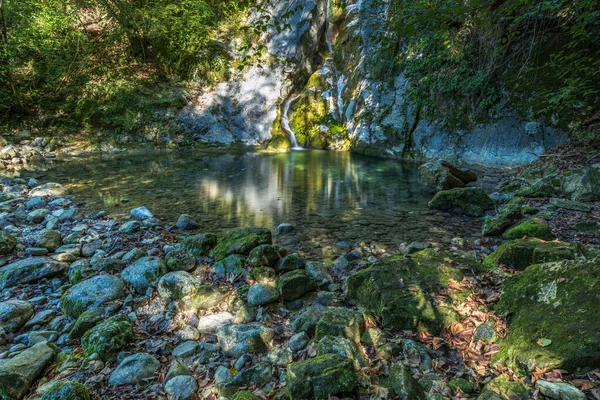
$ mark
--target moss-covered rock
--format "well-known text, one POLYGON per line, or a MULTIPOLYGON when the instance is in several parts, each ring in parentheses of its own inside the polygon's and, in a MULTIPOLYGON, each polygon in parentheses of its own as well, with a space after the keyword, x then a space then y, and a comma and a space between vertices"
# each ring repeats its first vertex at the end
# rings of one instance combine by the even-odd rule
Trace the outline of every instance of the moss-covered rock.
POLYGON ((305 261, 301 258, 299 254, 293 253, 288 255, 281 259, 277 266, 277 270, 279 273, 292 271, 300 269, 304 269, 305 265, 305 261))
POLYGON ((315 333, 315 340, 319 341, 326 336, 339 336, 347 338, 356 343, 360 343, 360 339, 365 328, 365 321, 363 316, 361 313, 345 308, 333 308, 323 313, 316 326, 315 333))
POLYGON ((271 267, 275 265, 281 258, 286 256, 286 250, 282 247, 265 244, 266 245, 261 245, 253 249, 249 254, 248 263, 251 267, 255 268, 263 266, 271 267))
POLYGON ((0 302, 0 327, 3 331, 11 333, 19 330, 34 314, 34 308, 32 304, 22 300, 8 300, 4 302, 0 302))
POLYGON ((493 268, 504 265, 512 269, 522 270, 533 264, 555 261, 574 259, 576 255, 576 247, 571 244, 563 242, 547 242, 537 239, 525 239, 521 240, 514 240, 503 244, 495 251, 491 254, 487 256, 483 262, 484 267, 489 268, 493 268))
POLYGON ((401 363, 394 363, 392 366, 390 376, 390 384, 396 395, 401 400, 425 400, 426 398, 423 389, 410 373, 410 369, 401 363))
POLYGON ((67 315, 73 318, 77 318, 84 312, 92 307, 98 307, 108 302, 124 298, 124 284, 122 280, 115 276, 109 275, 100 275, 95 277, 91 278, 70 287, 60 299, 60 307, 67 315))
POLYGON ((180 250, 187 252, 199 257, 205 256, 209 256, 212 249, 216 246, 217 242, 217 236, 211 233, 206 233, 186 237, 180 245, 180 250))
POLYGON ((95 326, 104 319, 105 315, 105 309, 101 307, 88 310, 83 313, 78 317, 69 334, 71 339, 77 339, 82 337, 87 331, 95 326))
POLYGON ((327 399, 330 395, 350 394, 358 385, 357 379, 352 362, 337 355, 333 354, 325 354, 315 358, 290 364, 287 371, 286 380, 289 395, 292 400, 299 399, 304 399, 313 397, 317 399, 327 399))
POLYGON ((485 220, 482 229, 482 234, 485 236, 497 236, 502 234, 509 228, 517 221, 521 218, 521 208, 517 206, 509 206, 506 210, 501 212, 490 218, 485 220))
POLYGON ((126 268, 121 273, 121 278, 127 283, 132 286, 135 291, 139 293, 144 293, 149 288, 155 286, 161 277, 167 273, 167 268, 163 260, 157 257, 151 256, 149 257, 142 257, 126 268))
POLYGON ((254 386, 261 387, 270 382, 272 378, 271 367, 265 363, 260 363, 251 367, 243 369, 233 376, 232 378, 222 382, 217 383, 216 388, 218 393, 222 396, 231 396, 239 391, 240 388, 254 386))
POLYGON ((219 241, 217 245, 212 251, 212 257, 217 261, 221 260, 227 256, 235 254, 248 255, 250 251, 259 246, 265 244, 272 244, 272 235, 269 229, 263 228, 241 228, 226 232, 224 237, 219 241))
POLYGON ((194 255, 185 251, 179 250, 174 250, 167 253, 165 257, 165 263, 167 267, 170 271, 189 271, 194 269, 196 265, 196 259, 194 255))
POLYGON ((457 322, 459 317, 453 306, 464 301, 469 294, 467 290, 450 289, 449 280, 460 282, 464 277, 464 270, 479 269, 480 265, 469 255, 454 255, 444 252, 438 252, 433 249, 428 249, 406 257, 391 257, 372 267, 358 272, 347 279, 347 299, 378 315, 382 320, 384 326, 401 330, 418 330, 438 333, 445 327, 457 322), (438 296, 443 291, 446 296, 438 296))
POLYGON ((5 255, 10 253, 15 247, 17 243, 17 239, 12 235, 8 232, 0 231, 0 255, 5 255))
POLYGON ((259 398, 251 393, 251 392, 244 390, 243 391, 239 391, 235 394, 233 395, 232 400, 259 400, 259 398))
POLYGON ((510 228, 502 235, 504 239, 519 239, 524 237, 541 239, 546 240, 553 240, 554 237, 550 228, 546 222, 543 219, 535 217, 520 223, 510 228))
POLYGON ((133 336, 133 326, 126 316, 120 314, 110 318, 86 332, 81 341, 85 356, 88 357, 93 354, 97 354, 104 360, 112 358, 116 352, 122 348, 132 340, 133 336))
POLYGON ((343 358, 351 360, 353 364, 356 368, 361 368, 367 365, 365 358, 354 342, 346 337, 330 336, 324 336, 319 341, 316 348, 317 355, 332 354, 336 354, 343 358))
POLYGON ((268 351, 272 345, 274 334, 273 330, 264 326, 259 323, 250 323, 248 324, 237 324, 222 326, 217 332, 217 336, 223 352, 233 357, 239 357, 248 352, 257 353, 263 353, 268 351))
POLYGON ((600 164, 596 164, 579 170, 569 172, 562 177, 561 188, 562 192, 572 200, 579 201, 596 201, 600 199, 600 164))
POLYGON ((237 254, 233 254, 226 257, 221 260, 214 263, 211 267, 211 272, 217 280, 227 281, 232 282, 239 279, 245 280, 250 277, 250 272, 245 269, 245 257, 237 254))
POLYGON ((31 257, 13 262, 0 268, 0 289, 11 287, 21 284, 34 283, 42 279, 52 277, 63 273, 68 269, 68 264, 63 262, 59 262, 47 257, 31 257))
POLYGON ((485 385, 478 399, 479 400, 498 400, 502 399, 515 400, 523 400, 528 399, 531 389, 519 381, 511 381, 507 375, 500 375, 489 382, 485 385))
POLYGON ((444 190, 437 193, 429 203, 429 208, 452 212, 461 213, 472 216, 480 216, 495 207, 495 203, 482 188, 469 188, 457 188, 449 190, 444 190))
POLYGON ((516 371, 527 373, 536 367, 552 369, 559 368, 573 371, 579 368, 597 368, 600 364, 600 318, 598 318, 598 298, 597 294, 600 289, 600 264, 594 261, 564 261, 530 266, 521 273, 505 280, 501 297, 496 311, 510 317, 507 337, 500 342, 501 350, 495 357, 495 362, 506 365, 516 371))
POLYGON ((516 195, 523 197, 536 198, 543 198, 550 197, 557 193, 557 189, 551 184, 547 182, 543 181, 538 181, 530 186, 521 189, 516 192, 516 195))
POLYGON ((42 400, 90 400, 90 394, 87 388, 83 384, 76 382, 63 381, 65 382, 58 382, 52 385, 42 398, 42 400))
POLYGON ((59 248, 61 244, 61 237, 60 233, 52 229, 43 229, 39 234, 36 243, 37 247, 45 248, 52 252, 59 248))
POLYGON ((316 288, 316 283, 314 279, 301 270, 296 270, 283 274, 277 281, 277 287, 282 297, 287 301, 294 300, 300 297, 304 294, 316 288))

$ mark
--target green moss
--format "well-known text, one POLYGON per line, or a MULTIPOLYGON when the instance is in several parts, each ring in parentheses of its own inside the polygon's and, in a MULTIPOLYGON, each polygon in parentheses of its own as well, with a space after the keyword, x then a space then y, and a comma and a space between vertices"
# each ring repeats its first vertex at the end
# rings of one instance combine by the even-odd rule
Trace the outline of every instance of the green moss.
POLYGON ((345 308, 336 308, 329 310, 322 315, 316 326, 315 333, 315 340, 318 341, 327 336, 339 336, 348 338, 356 343, 360 343, 360 339, 365 327, 365 323, 364 318, 361 313, 345 308))
POLYGON ((119 314, 108 319, 104 322, 87 331, 84 335, 81 341, 85 356, 89 357, 93 354, 97 354, 103 359, 107 359, 114 355, 114 353, 126 345, 133 337, 133 326, 126 316, 119 314))
POLYGON ((372 267, 358 272, 347 279, 348 299, 381 317, 384 326, 401 330, 417 330, 438 333, 444 328, 458 321, 460 317, 453 306, 463 302, 469 295, 468 290, 450 289, 448 284, 450 280, 461 282, 467 271, 482 268, 471 256, 457 256, 443 252, 437 252, 432 248, 407 257, 391 257, 372 267), (438 295, 443 291, 445 296, 438 295))
POLYGON ((487 268, 492 268, 504 265, 513 269, 522 270, 533 264, 537 263, 564 260, 572 259, 576 256, 575 246, 568 243, 560 242, 546 242, 536 239, 526 239, 522 240, 515 240, 503 244, 483 261, 483 266, 487 268))
POLYGON ((241 228, 226 232, 225 236, 219 241, 217 245, 212 251, 212 257, 217 261, 234 254, 248 255, 252 249, 264 244, 272 244, 272 235, 269 229, 263 228, 241 228))
POLYGON ((543 198, 550 197, 555 194, 556 194, 557 190, 550 184, 546 183, 538 183, 531 186, 522 189, 516 192, 518 196, 534 198, 543 198))
POLYGON ((256 396, 251 393, 252 392, 247 391, 243 390, 245 391, 238 391, 232 398, 232 400, 261 400, 256 396))
POLYGON ((82 384, 77 382, 58 382, 53 385, 44 395, 41 400, 90 400, 90 395, 88 389, 82 384))
POLYGON ((215 247, 217 243, 217 238, 215 234, 209 233, 200 234, 188 237, 180 244, 180 250, 187 252, 199 257, 205 256, 209 255, 211 250, 215 247))
POLYGON ((554 237, 547 223, 540 218, 530 218, 530 219, 514 226, 509 229, 502 235, 504 239, 519 239, 524 237, 541 239, 546 240, 553 240, 554 237))
POLYGON ((473 390, 471 383, 467 380, 463 378, 456 378, 449 381, 448 384, 451 388, 455 390, 459 389, 464 393, 471 393, 473 390))
POLYGON ((487 211, 495 208, 495 202, 487 195, 483 189, 479 188, 457 188, 449 190, 444 190, 437 193, 429 203, 429 208, 438 209, 445 211, 462 213, 473 216, 481 216, 487 211))
POLYGON ((512 400, 523 400, 528 399, 531 391, 531 388, 518 381, 511 381, 507 375, 500 375, 486 384, 478 399, 493 400, 507 399, 512 400))
POLYGON ((495 362, 509 367, 523 374, 530 372, 535 367, 552 369, 559 368, 573 371, 584 368, 596 368, 600 362, 600 319, 597 312, 598 306, 597 294, 600 289, 600 264, 593 261, 566 261, 553 263, 539 264, 531 266, 521 273, 506 279, 500 301, 496 308, 497 312, 509 316, 508 336, 500 342, 501 350, 494 358, 495 362), (544 345, 538 344, 541 339, 548 339, 544 345))
POLYGON ((326 354, 309 360, 293 363, 289 365, 287 372, 286 378, 288 394, 292 400, 310 398, 325 399, 332 395, 350 393, 355 389, 358 383, 352 362, 337 355, 331 354, 326 354))
POLYGON ((491 218, 485 220, 482 229, 482 234, 485 236, 493 236, 500 235, 516 222, 521 216, 521 209, 516 206, 509 206, 508 209, 496 215, 491 218))

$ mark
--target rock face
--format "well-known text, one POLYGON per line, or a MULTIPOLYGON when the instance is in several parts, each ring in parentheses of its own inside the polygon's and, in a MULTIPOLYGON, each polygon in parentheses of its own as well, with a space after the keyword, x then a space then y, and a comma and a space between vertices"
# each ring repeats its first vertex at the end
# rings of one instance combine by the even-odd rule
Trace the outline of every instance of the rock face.
POLYGON ((471 171, 458 169, 447 162, 442 160, 432 160, 421 165, 418 170, 419 181, 424 190, 434 193, 439 191, 465 187, 469 183, 473 182, 477 180, 477 175, 471 171))
POLYGON ((8 288, 20 284, 33 283, 45 278, 49 278, 67 272, 68 264, 44 257, 33 257, 20 260, 0 268, 0 289, 8 288))
POLYGON ((459 317, 451 303, 461 303, 469 294, 461 290, 453 291, 448 295, 435 299, 440 292, 447 288, 450 280, 460 282, 464 276, 463 269, 478 268, 477 263, 468 256, 458 257, 431 249, 428 249, 406 257, 391 257, 384 262, 358 272, 347 279, 347 299, 378 315, 382 320, 383 326, 400 330, 427 330, 437 334, 446 326, 458 321, 459 317), (446 259, 454 260, 451 264, 446 259))
POLYGON ((530 372, 534 367, 547 368, 559 368, 571 371, 580 368, 595 368, 600 362, 600 319, 597 312, 597 292, 600 285, 600 265, 593 261, 563 261, 530 266, 521 273, 507 278, 504 283, 501 298, 496 311, 509 316, 508 336, 500 342, 502 350, 495 356, 494 360, 522 373, 530 372), (537 340, 547 339, 542 346, 537 340))
POLYGON ((252 66, 243 73, 234 76, 230 81, 219 84, 212 90, 203 93, 191 102, 179 115, 177 119, 178 127, 198 142, 224 144, 241 143, 247 145, 255 145, 271 138, 271 129, 279 114, 279 107, 295 88, 301 85, 305 78, 313 72, 318 61, 316 55, 322 42, 326 13, 324 1, 302 0, 293 3, 292 7, 277 1, 266 1, 264 7, 264 14, 251 16, 250 23, 266 16, 275 20, 285 20, 290 28, 281 30, 277 24, 270 25, 264 37, 269 38, 267 43, 268 53, 256 64, 264 64, 252 66), (287 16, 283 15, 292 12, 287 16))
POLYGON ((311 398, 323 399, 329 396, 344 393, 350 393, 355 389, 358 384, 356 375, 351 361, 334 354, 327 354, 304 361, 289 364, 286 379, 288 389, 291 400, 311 398))
POLYGON ((53 345, 46 342, 41 342, 26 350, 11 359, 5 359, 0 361, 0 394, 2 398, 13 399, 20 399, 28 392, 34 381, 54 359, 59 350, 53 345))
POLYGON ((108 302, 124 298, 124 284, 122 280, 115 276, 109 275, 100 275, 81 282, 69 288, 60 301, 61 308, 69 317, 76 318, 91 307, 98 307, 108 302))
POLYGON ((479 188, 455 188, 457 189, 444 190, 437 193, 429 203, 429 208, 437 209, 450 212, 463 213, 470 216, 482 216, 485 212, 493 209, 496 203, 487 195, 483 189, 479 188))

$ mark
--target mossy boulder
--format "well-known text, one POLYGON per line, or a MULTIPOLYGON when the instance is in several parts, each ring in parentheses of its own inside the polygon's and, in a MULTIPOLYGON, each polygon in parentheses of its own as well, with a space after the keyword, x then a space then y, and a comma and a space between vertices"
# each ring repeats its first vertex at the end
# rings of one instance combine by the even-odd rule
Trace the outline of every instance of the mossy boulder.
POLYGON ((361 368, 367 365, 365 358, 355 342, 344 337, 332 336, 324 336, 319 341, 316 347, 317 355, 332 354, 336 354, 343 358, 351 360, 353 364, 356 368, 361 368))
POLYGON ((269 229, 263 228, 241 228, 226 232, 223 238, 218 243, 216 247, 212 251, 212 256, 217 262, 230 255, 236 254, 247 255, 255 248, 264 244, 272 244, 272 235, 269 229))
POLYGON ((393 390, 400 400, 425 400, 426 397, 422 387, 419 384, 412 376, 408 367, 401 363, 394 363, 392 366, 390 376, 390 384, 393 390))
POLYGON ((59 350, 55 345, 45 341, 39 343, 9 359, 0 360, 0 398, 10 400, 23 398, 32 386, 34 382, 50 364, 54 359, 59 350))
POLYGON ((517 221, 521 218, 521 208, 517 206, 509 206, 507 209, 484 221, 482 228, 482 234, 485 236, 497 236, 502 234, 509 228, 517 221))
POLYGON ((45 278, 49 278, 63 273, 67 270, 68 264, 63 262, 59 262, 47 257, 31 257, 11 263, 0 268, 0 289, 12 287, 20 284, 33 283, 45 278))
POLYGON ((529 395, 532 389, 519 381, 511 381, 507 375, 500 375, 489 382, 485 385, 478 399, 479 400, 499 400, 503 399, 514 400, 522 400, 529 399, 529 395))
POLYGON ((244 280, 248 279, 250 276, 250 272, 245 269, 245 257, 237 254, 233 254, 226 257, 221 260, 214 263, 211 267, 211 272, 217 280, 227 281, 232 282, 239 279, 244 280))
POLYGON ((281 258, 286 256, 286 250, 282 247, 265 244, 266 245, 261 245, 253 249, 249 254, 248 263, 251 267, 255 268, 263 266, 271 267, 275 265, 281 258))
POLYGON ((3 331, 11 333, 19 330, 34 314, 34 306, 26 301, 13 299, 14 300, 8 300, 4 302, 0 302, 0 327, 3 331))
POLYGON ((574 259, 577 253, 574 245, 563 242, 547 242, 537 239, 524 239, 522 240, 514 240, 503 244, 495 251, 487 256, 483 262, 484 267, 489 269, 504 265, 512 269, 522 270, 533 264, 555 261, 574 259))
POLYGON ((435 192, 442 190, 447 190, 464 187, 469 183, 477 180, 477 175, 471 171, 458 169, 447 162, 439 159, 427 162, 421 165, 418 169, 418 176, 419 182, 425 191, 435 192))
POLYGON ((550 183, 542 180, 534 182, 531 186, 529 186, 521 189, 516 192, 517 196, 532 198, 543 198, 550 197, 557 193, 558 190, 550 183))
POLYGON ((216 246, 217 242, 217 236, 211 233, 206 233, 190 236, 184 239, 180 245, 180 250, 188 252, 198 257, 209 256, 212 249, 216 246))
POLYGON ((83 384, 76 382, 62 381, 64 382, 58 382, 52 385, 42 398, 42 400, 90 400, 90 394, 87 388, 83 384))
POLYGON ((43 229, 39 234, 36 243, 37 247, 45 248, 52 252, 59 248, 61 244, 61 237, 60 233, 52 229, 43 229))
POLYGON ((333 395, 351 394, 358 385, 357 379, 352 362, 335 354, 325 354, 308 360, 290 364, 287 371, 286 380, 289 396, 292 400, 312 398, 321 399, 326 399, 333 395))
POLYGON ((326 336, 339 336, 347 338, 356 343, 360 343, 360 339, 365 328, 365 321, 363 316, 361 313, 345 308, 333 308, 323 313, 315 328, 315 340, 319 341, 326 336))
POLYGON ((277 266, 277 272, 282 273, 292 271, 305 268, 305 261, 301 258, 299 254, 293 253, 286 256, 280 260, 277 266))
POLYGON ((470 293, 465 289, 451 289, 449 281, 461 282, 468 270, 481 268, 474 258, 465 254, 454 254, 428 249, 406 257, 398 256, 386 259, 372 267, 360 271, 347 279, 347 299, 378 315, 381 319, 384 327, 405 330, 429 331, 436 333, 459 320, 459 316, 455 310, 454 305, 462 303, 470 293))
POLYGON ((502 235, 504 239, 519 239, 524 237, 541 239, 546 240, 553 240, 554 237, 550 228, 546 222, 543 219, 534 217, 529 219, 514 226, 505 231, 503 235, 502 235))
POLYGON ((101 358, 105 360, 113 358, 115 353, 129 343, 133 337, 133 326, 126 316, 120 314, 109 318, 104 322, 87 331, 82 338, 81 343, 85 356, 88 357, 94 354, 98 354, 101 358))
POLYGON ((90 308, 95 308, 112 301, 119 300, 124 298, 124 284, 122 280, 115 276, 109 275, 101 275, 88 279, 70 287, 60 299, 60 307, 67 315, 73 318, 77 318, 84 312, 90 308))
POLYGON ((600 200, 600 164, 594 164, 594 165, 578 170, 567 173, 562 177, 561 188, 562 192, 572 200, 586 202, 600 200))
POLYGON ((167 253, 165 257, 165 263, 167 267, 170 271, 189 271, 194 269, 196 265, 196 259, 194 255, 185 251, 179 250, 174 250, 167 253))
POLYGON ((501 350, 494 358, 495 362, 525 374, 537 367, 550 369, 559 368, 571 371, 581 368, 598 368, 600 364, 600 318, 598 318, 598 293, 600 289, 600 264, 595 261, 563 261, 530 266, 521 273, 510 277, 505 280, 500 301, 497 305, 496 311, 509 317, 508 335, 500 342, 501 350))
POLYGON ((465 214, 471 216, 481 216, 487 211, 491 210, 495 207, 495 203, 482 188, 468 188, 457 188, 449 190, 444 190, 437 193, 429 203, 429 208, 445 211, 465 214))
POLYGON ((13 251, 17 243, 17 239, 12 235, 8 232, 0 231, 0 255, 4 255, 8 254, 13 251))
POLYGON ((101 321, 105 318, 105 308, 101 307, 88 310, 83 313, 78 317, 69 334, 71 339, 75 339, 80 338, 90 329, 97 325, 101 321))
POLYGON ((304 294, 316 288, 316 283, 314 279, 301 270, 296 270, 283 274, 277 281, 277 287, 281 295, 284 299, 289 301, 294 300, 300 297, 304 294))

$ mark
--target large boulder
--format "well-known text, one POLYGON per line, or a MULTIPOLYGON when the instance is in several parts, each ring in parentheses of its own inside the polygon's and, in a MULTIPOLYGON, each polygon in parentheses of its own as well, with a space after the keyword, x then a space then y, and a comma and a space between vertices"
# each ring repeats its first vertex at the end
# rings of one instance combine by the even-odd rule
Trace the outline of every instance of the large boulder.
POLYGON ((347 300, 375 313, 382 319, 383 326, 400 330, 426 330, 436 334, 446 327, 458 321, 459 317, 453 305, 463 302, 469 294, 466 288, 451 288, 451 282, 462 282, 465 271, 481 268, 473 257, 465 254, 456 255, 431 249, 427 249, 405 257, 401 256, 391 257, 369 268, 360 271, 347 279, 347 300))
POLYGON ((491 269, 503 265, 513 269, 522 270, 534 264, 573 259, 576 257, 576 248, 573 244, 562 242, 547 242, 537 239, 524 239, 522 240, 515 240, 502 244, 499 248, 484 259, 483 264, 484 268, 491 269))
POLYGON ((471 216, 482 216, 486 211, 491 210, 495 207, 495 203, 482 188, 457 188, 456 189, 444 190, 437 193, 429 203, 429 208, 456 213, 462 213, 471 216))
POLYGON ((121 272, 121 276, 124 281, 132 286, 136 292, 144 292, 149 288, 155 285, 161 277, 167 273, 167 268, 164 262, 159 257, 143 257, 135 261, 133 264, 126 268, 121 272))
POLYGON ((326 399, 334 395, 350 393, 357 387, 358 383, 353 364, 349 359, 345 359, 336 354, 325 354, 308 360, 290 364, 287 371, 286 380, 289 396, 292 400, 312 398, 321 399, 326 399))
POLYGON ((20 329, 33 315, 33 306, 28 302, 20 300, 10 300, 0 303, 0 328, 7 332, 14 332, 20 329))
POLYGON ((600 200, 600 164, 596 164, 565 174, 562 178, 561 188, 562 192, 572 200, 579 201, 588 202, 600 200))
POLYGON ((434 193, 441 190, 446 190, 465 187, 469 183, 473 182, 477 180, 477 175, 471 171, 458 169, 447 162, 442 160, 432 160, 421 165, 418 169, 418 179, 424 190, 434 193))
POLYGON ((53 277, 66 272, 69 264, 56 261, 50 258, 44 257, 33 257, 17 261, 0 268, 0 290, 21 284, 34 283, 42 279, 53 277))
POLYGON ((41 342, 9 359, 0 360, 0 396, 4 399, 21 399, 29 390, 33 383, 54 359, 59 350, 53 345, 47 342, 41 342))
POLYGON ((131 341, 133 337, 133 326, 126 316, 120 314, 109 318, 105 321, 86 332, 82 338, 81 343, 85 356, 89 357, 94 354, 98 354, 102 359, 106 360, 112 358, 115 353, 131 341))
POLYGON ((504 281, 502 295, 495 311, 509 317, 508 334, 501 342, 501 351, 495 355, 495 361, 523 373, 531 372, 535 367, 551 369, 558 368, 573 371, 580 368, 598 368, 600 364, 600 319, 598 315, 598 292, 600 288, 600 264, 595 261, 564 261, 532 265, 519 274, 511 276, 504 281))
POLYGON ((61 309, 69 316, 73 318, 77 318, 84 312, 90 308, 95 308, 112 301, 119 300, 124 298, 124 284, 122 280, 115 276, 109 275, 100 275, 95 277, 85 280, 69 288, 61 298, 60 303, 61 309))
POLYGON ((217 333, 217 337, 223 351, 228 355, 232 357, 239 357, 247 353, 265 353, 271 348, 274 335, 273 330, 264 326, 259 323, 250 323, 248 324, 241 324, 227 325, 220 328, 217 333))
POLYGON ((241 228, 226 232, 223 238, 218 243, 216 247, 212 251, 212 256, 216 262, 230 255, 234 254, 249 255, 250 251, 259 246, 265 244, 272 244, 272 235, 269 229, 263 228, 241 228))

